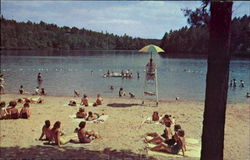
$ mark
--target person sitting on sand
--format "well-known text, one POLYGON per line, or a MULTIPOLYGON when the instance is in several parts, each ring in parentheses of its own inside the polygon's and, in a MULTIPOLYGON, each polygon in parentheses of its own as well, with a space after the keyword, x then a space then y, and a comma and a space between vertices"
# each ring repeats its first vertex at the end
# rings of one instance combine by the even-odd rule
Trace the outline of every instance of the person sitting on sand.
POLYGON ((178 134, 176 143, 174 145, 170 146, 166 145, 162 143, 161 143, 156 146, 152 148, 148 148, 152 151, 158 151, 174 154, 178 154, 181 149, 182 151, 183 156, 185 156, 186 147, 185 143, 185 139, 184 137, 185 133, 184 130, 180 130, 182 129, 178 130, 178 134))
POLYGON ((124 91, 123 92, 123 88, 120 88, 119 93, 119 97, 122 97, 126 95, 124 91))
POLYGON ((97 98, 95 103, 92 105, 95 106, 102 105, 102 102, 103 100, 100 94, 97 94, 97 98))
POLYGON ((17 107, 16 109, 17 102, 15 101, 10 101, 9 104, 9 108, 8 106, 7 111, 10 115, 10 118, 13 119, 18 119, 19 117, 19 113, 17 107))
POLYGON ((84 94, 82 100, 81 101, 81 105, 88 106, 89 106, 88 99, 87 95, 84 94))
POLYGON ((20 112, 20 118, 28 119, 30 116, 30 112, 29 107, 30 107, 29 103, 24 103, 23 107, 20 112))
POLYGON ((94 139, 98 138, 99 136, 95 133, 92 131, 87 131, 85 130, 86 122, 83 121, 79 123, 80 130, 79 128, 77 131, 78 138, 80 143, 89 143, 94 139))
POLYGON ((46 95, 45 89, 43 88, 41 88, 40 96, 41 95, 46 95))
POLYGON ((49 140, 50 138, 50 133, 51 131, 50 126, 50 122, 51 121, 47 120, 46 119, 45 124, 42 128, 42 132, 40 137, 39 140, 42 140, 43 136, 45 136, 45 140, 49 140))
POLYGON ((79 108, 79 110, 76 114, 76 117, 79 118, 84 118, 84 120, 87 116, 87 114, 84 109, 85 108, 79 108))
POLYGON ((175 144, 176 141, 177 143, 178 136, 178 132, 181 128, 181 126, 179 124, 175 124, 177 125, 174 125, 174 134, 171 139, 170 139, 164 142, 167 144, 169 145, 167 146, 171 146, 175 144))
POLYGON ((6 109, 8 109, 4 106, 6 106, 6 104, 3 100, 1 103, 0 101, 0 119, 7 119, 8 115, 8 113, 6 109))
POLYGON ((88 115, 89 116, 85 119, 88 121, 91 121, 97 119, 99 117, 97 115, 92 113, 93 112, 89 112, 88 115))
POLYGON ((24 89, 22 84, 19 89, 19 93, 22 94, 24 93, 24 89))
POLYGON ((61 130, 61 123, 60 121, 56 121, 54 125, 50 132, 50 136, 49 143, 52 141, 55 141, 55 144, 59 146, 60 148, 60 145, 67 144, 65 143, 69 142, 69 139, 68 141, 66 140, 62 137, 61 137, 63 134, 61 130))
POLYGON ((153 121, 158 121, 160 117, 159 116, 158 112, 156 110, 154 113, 153 111, 152 120, 153 121))
POLYGON ((146 142, 148 143, 159 144, 163 142, 167 142, 170 138, 171 140, 172 135, 171 128, 170 130, 170 125, 171 125, 170 122, 166 123, 166 129, 165 127, 164 132, 161 136, 156 133, 150 133, 146 135, 154 137, 153 139, 149 140, 145 139, 146 142))

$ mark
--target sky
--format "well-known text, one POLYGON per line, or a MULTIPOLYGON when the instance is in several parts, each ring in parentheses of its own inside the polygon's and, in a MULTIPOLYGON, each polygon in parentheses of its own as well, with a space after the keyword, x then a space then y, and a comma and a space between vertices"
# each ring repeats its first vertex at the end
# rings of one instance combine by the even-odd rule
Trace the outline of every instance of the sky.
MULTIPOLYGON (((1 14, 7 19, 13 19, 19 22, 27 22, 28 20, 32 22, 38 23, 42 21, 49 23, 57 24, 59 26, 65 26, 89 29, 95 31, 102 32, 100 31, 111 33, 118 35, 122 35, 126 34, 133 37, 158 39, 162 39, 165 33, 171 30, 176 30, 187 25, 187 18, 183 16, 182 8, 187 8, 194 9, 201 6, 201 1, 5 1, 1 0, 1 14)), ((241 17, 244 15, 250 15, 250 2, 242 2, 238 1, 233 3, 233 17, 241 17)))

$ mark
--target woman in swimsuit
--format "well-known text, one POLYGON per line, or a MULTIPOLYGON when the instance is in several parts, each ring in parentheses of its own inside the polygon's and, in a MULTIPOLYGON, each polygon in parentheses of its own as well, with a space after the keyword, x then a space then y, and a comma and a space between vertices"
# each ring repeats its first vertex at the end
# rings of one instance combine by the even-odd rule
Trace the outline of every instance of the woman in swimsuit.
POLYGON ((156 134, 158 133, 150 133, 146 135, 151 136, 154 138, 150 140, 145 139, 145 142, 149 143, 158 144, 163 143, 161 142, 167 141, 172 137, 172 133, 170 127, 171 123, 170 125, 170 122, 169 122, 165 124, 166 126, 166 127, 163 134, 161 135, 156 134))
POLYGON ((178 134, 176 143, 174 145, 170 146, 166 145, 162 143, 152 148, 149 149, 152 151, 158 151, 174 154, 178 154, 181 149, 182 151, 183 156, 185 156, 184 152, 186 151, 185 139, 184 137, 185 133, 184 130, 180 130, 182 129, 178 130, 178 134))
POLYGON ((51 131, 50 126, 50 122, 51 121, 47 120, 46 119, 45 124, 42 129, 42 133, 39 139, 39 140, 43 140, 42 139, 45 134, 45 140, 49 140, 51 135, 50 136, 51 131))
POLYGON ((30 112, 29 107, 30 107, 29 103, 25 103, 23 106, 23 107, 20 112, 20 118, 28 119, 30 116, 30 112))
POLYGON ((63 134, 61 130, 61 123, 60 121, 56 121, 54 125, 50 132, 50 135, 49 144, 51 141, 55 141, 55 144, 59 146, 59 147, 64 144, 65 144, 70 141, 68 140, 66 140, 65 137, 62 137, 63 134))
POLYGON ((86 125, 86 122, 83 121, 79 123, 80 130, 79 128, 77 132, 78 138, 80 143, 89 143, 93 140, 92 139, 98 138, 98 135, 93 132, 87 131, 84 129, 86 125))

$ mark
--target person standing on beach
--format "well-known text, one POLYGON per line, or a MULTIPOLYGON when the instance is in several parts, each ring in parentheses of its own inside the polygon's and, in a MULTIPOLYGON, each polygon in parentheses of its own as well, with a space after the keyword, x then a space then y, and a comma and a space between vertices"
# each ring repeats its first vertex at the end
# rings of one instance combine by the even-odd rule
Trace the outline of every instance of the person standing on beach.
POLYGON ((37 76, 37 81, 42 81, 42 74, 39 72, 37 76))
POLYGON ((4 83, 5 83, 3 74, 1 74, 0 77, 0 94, 4 94, 4 83))
POLYGON ((24 93, 24 89, 22 84, 19 89, 19 93, 22 94, 24 93))

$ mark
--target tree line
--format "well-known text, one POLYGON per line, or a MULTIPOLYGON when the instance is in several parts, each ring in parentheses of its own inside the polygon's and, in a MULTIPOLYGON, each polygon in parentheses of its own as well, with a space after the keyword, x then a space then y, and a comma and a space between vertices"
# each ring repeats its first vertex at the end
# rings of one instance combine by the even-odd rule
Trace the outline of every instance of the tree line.
MULTIPOLYGON (((204 23, 199 25, 191 25, 191 27, 189 27, 185 26, 178 30, 166 32, 164 36, 161 41, 161 45, 160 46, 169 54, 186 54, 203 55, 207 55, 208 53, 208 48, 209 32, 208 27, 209 26, 204 23)), ((246 16, 240 17, 242 18, 237 17, 232 20, 231 29, 231 43, 230 50, 231 54, 235 56, 239 56, 250 57, 250 16, 244 15, 246 16)))
POLYGON ((150 39, 134 38, 125 34, 122 36, 115 35, 111 33, 96 32, 91 30, 83 29, 85 28, 80 29, 73 27, 71 28, 66 26, 60 27, 55 24, 46 24, 45 22, 41 21, 37 24, 30 21, 26 22, 17 22, 14 20, 7 20, 2 15, 0 19, 1 25, 1 49, 54 49, 75 50, 79 50, 83 49, 88 50, 96 49, 109 50, 137 50, 148 44, 160 44, 160 40, 154 39, 150 39))

